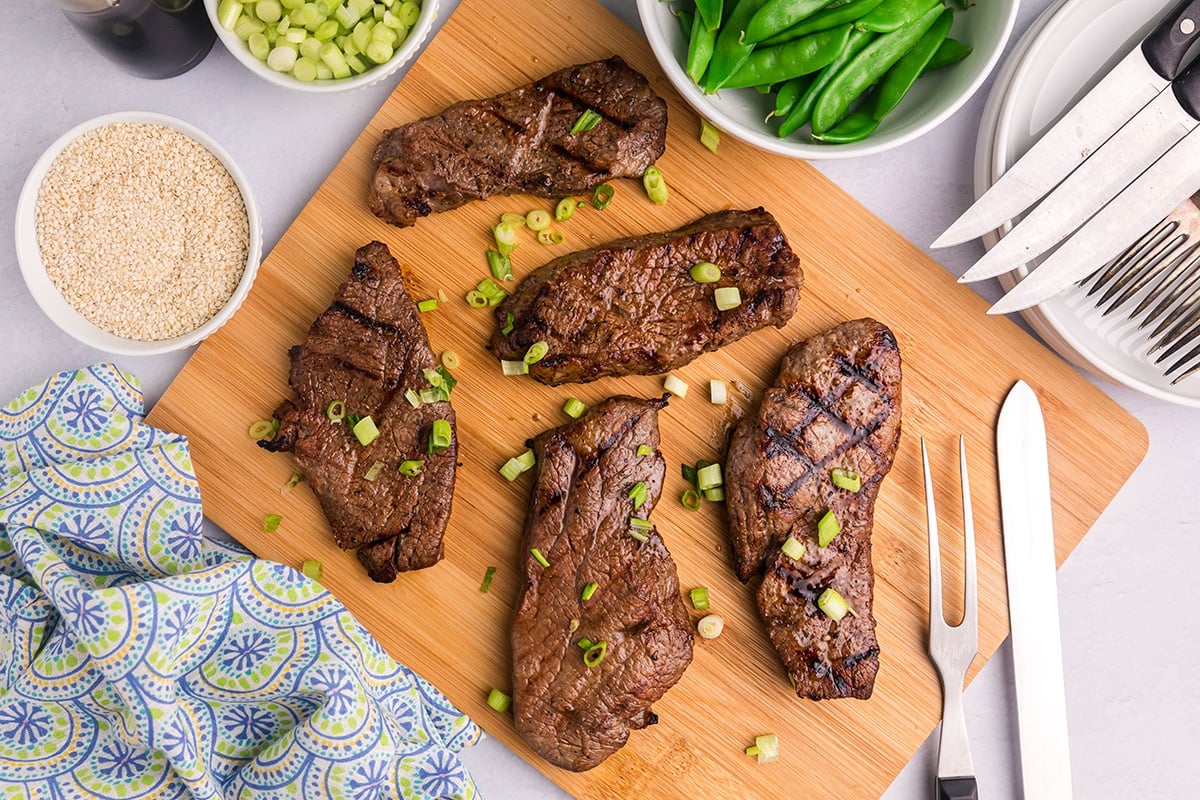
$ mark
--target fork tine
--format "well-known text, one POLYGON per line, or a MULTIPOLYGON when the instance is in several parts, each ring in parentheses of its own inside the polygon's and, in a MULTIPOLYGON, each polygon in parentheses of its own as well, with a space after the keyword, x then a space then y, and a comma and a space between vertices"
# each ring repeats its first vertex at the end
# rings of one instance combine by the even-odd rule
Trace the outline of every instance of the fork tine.
POLYGON ((965 446, 965 437, 960 434, 959 443, 960 468, 964 533, 965 587, 963 625, 969 627, 971 640, 977 645, 977 613, 978 599, 977 570, 975 546, 975 539, 965 446))
MULTIPOLYGON (((1112 312, 1121 307, 1146 286, 1157 280, 1162 284, 1168 283, 1168 280, 1159 280, 1164 273, 1175 274, 1176 267, 1185 263, 1200 247, 1200 241, 1187 247, 1177 255, 1174 249, 1164 253, 1152 262, 1142 265, 1139 270, 1130 272, 1128 283, 1115 299, 1105 314, 1112 312)), ((1181 235, 1179 243, 1175 247, 1182 246, 1186 240, 1186 236, 1181 235)), ((1110 294, 1106 294, 1096 305, 1102 305, 1110 294)))
POLYGON ((921 438, 921 447, 924 475, 924 484, 927 515, 927 522, 929 557, 930 613, 931 632, 937 627, 944 627, 945 623, 942 607, 942 591, 940 553, 940 547, 931 473, 925 440, 921 438))
POLYGON ((1200 277, 1200 271, 1195 270, 1200 263, 1200 256, 1185 262, 1181 261, 1172 273, 1161 281, 1139 304, 1129 316, 1130 320, 1141 315, 1166 294, 1166 298, 1146 314, 1145 318, 1139 325, 1139 329, 1153 323, 1163 311, 1167 308, 1200 277))

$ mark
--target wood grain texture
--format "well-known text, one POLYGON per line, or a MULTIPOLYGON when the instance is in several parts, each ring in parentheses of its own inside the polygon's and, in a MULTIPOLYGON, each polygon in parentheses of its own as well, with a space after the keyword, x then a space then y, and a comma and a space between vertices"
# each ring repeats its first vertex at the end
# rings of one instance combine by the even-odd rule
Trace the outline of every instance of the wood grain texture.
POLYGON ((925 651, 928 575, 918 439, 928 439, 937 485, 950 616, 960 610, 962 552, 956 447, 959 432, 967 437, 979 551, 980 646, 972 677, 1008 632, 993 426, 1003 396, 1016 379, 1025 379, 1040 394, 1047 422, 1059 562, 1066 558, 1143 457, 1148 443, 1142 426, 1051 352, 1004 318, 988 317, 985 302, 804 162, 769 155, 725 136, 716 156, 698 144, 699 121, 662 76, 643 38, 593 2, 465 0, 265 260, 252 293, 235 318, 200 347, 149 417, 153 424, 188 434, 208 516, 261 556, 298 566, 307 557, 324 561, 326 584, 396 656, 431 680, 465 711, 576 797, 878 798, 939 719, 939 684, 925 651), (575 775, 547 765, 514 736, 510 717, 492 712, 484 702, 490 687, 510 688, 510 626, 529 476, 508 485, 495 470, 536 433, 567 420, 560 409, 569 395, 591 403, 612 394, 657 395, 661 378, 608 379, 587 385, 547 388, 521 378, 504 378, 484 348, 492 317, 460 300, 487 272, 483 254, 498 214, 552 205, 532 198, 497 198, 423 220, 411 229, 394 229, 373 218, 364 205, 372 151, 383 130, 436 112, 452 101, 498 93, 567 65, 617 53, 646 75, 671 106, 667 152, 659 163, 672 190, 669 205, 655 208, 634 181, 622 181, 608 210, 581 209, 562 229, 567 243, 545 248, 524 234, 512 261, 519 277, 559 254, 625 235, 671 229, 719 208, 764 206, 778 217, 807 273, 799 310, 785 329, 758 332, 679 371, 693 389, 663 412, 661 424, 669 477, 655 519, 678 564, 683 589, 705 584, 727 627, 719 640, 698 640, 693 666, 655 708, 661 720, 595 770, 575 775), (677 464, 721 455, 729 426, 773 377, 780 358, 793 343, 844 320, 865 316, 886 322, 896 334, 904 357, 904 431, 896 463, 879 496, 873 542, 882 668, 871 700, 812 703, 795 698, 753 607, 752 592, 734 579, 719 505, 688 513, 675 500, 684 488, 677 464), (444 290, 452 300, 423 318, 435 351, 454 349, 462 358, 454 400, 461 446, 457 488, 443 563, 383 586, 371 583, 352 554, 336 550, 316 501, 306 487, 279 494, 295 465, 290 456, 263 452, 247 438, 246 428, 289 396, 286 356, 346 277, 356 248, 374 238, 386 242, 405 267, 412 295, 420 300, 444 290), (779 762, 760 766, 740 752, 763 732, 778 732, 783 745, 779 762), (734 400, 724 409, 707 402, 707 380, 716 377, 734 381, 734 400), (480 580, 489 564, 499 568, 489 594, 479 593, 480 580), (261 530, 267 513, 284 515, 277 533, 261 530))

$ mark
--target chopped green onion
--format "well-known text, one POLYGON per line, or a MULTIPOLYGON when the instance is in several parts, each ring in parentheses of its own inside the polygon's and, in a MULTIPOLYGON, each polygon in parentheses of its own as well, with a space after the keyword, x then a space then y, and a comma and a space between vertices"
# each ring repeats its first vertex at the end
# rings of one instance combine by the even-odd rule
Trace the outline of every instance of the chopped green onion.
POLYGON ((547 342, 540 340, 530 345, 523 357, 524 363, 531 365, 537 363, 543 359, 550 349, 547 342))
POLYGON ((604 183, 595 188, 593 193, 592 204, 597 210, 603 210, 610 204, 615 194, 615 190, 609 183, 604 183))
POLYGON ((565 239, 564 235, 560 232, 546 229, 538 232, 537 237, 540 244, 549 245, 561 244, 565 239))
POLYGON ((528 212, 525 219, 528 227, 531 231, 539 232, 547 228, 551 222, 551 215, 543 209, 535 209, 528 212))
POLYGON ((690 483, 694 486, 697 481, 697 470, 695 466, 686 463, 681 465, 681 472, 683 479, 690 483))
POLYGON ((550 565, 549 561, 545 557, 538 548, 532 548, 530 552, 538 563, 544 568, 548 568, 550 565))
POLYGON ((756 755, 759 763, 766 763, 777 760, 779 753, 779 744, 777 735, 773 733, 756 737, 754 748, 757 752, 753 754, 756 755))
POLYGON ((281 487, 280 494, 286 494, 289 492, 303 480, 303 475, 299 472, 293 472, 289 480, 281 487))
POLYGON ((452 439, 452 434, 451 427, 448 421, 444 419, 435 419, 432 424, 428 446, 427 450, 429 455, 433 455, 447 449, 451 445, 452 439))
POLYGON ((760 749, 756 746, 752 745, 745 748, 745 754, 751 756, 756 756, 760 754, 760 749))
POLYGON ((654 451, 653 447, 647 444, 639 444, 636 450, 636 456, 643 457, 652 455, 654 451))
POLYGON ((502 222, 493 227, 493 233, 497 248, 500 254, 506 256, 510 255, 516 245, 515 227, 511 224, 506 222, 502 222))
POLYGON ((440 395, 438 391, 432 388, 427 389, 423 389, 418 393, 419 401, 423 404, 432 404, 440 401, 446 399, 444 396, 440 395))
POLYGON ((698 620, 697 627, 697 631, 702 638, 709 639, 713 639, 717 637, 722 633, 724 624, 723 618, 714 614, 710 614, 698 620))
POLYGON ((702 491, 723 485, 722 469, 720 463, 713 463, 705 466, 697 470, 697 488, 702 491))
POLYGON ((719 130, 707 120, 702 118, 701 123, 700 142, 713 153, 717 153, 720 137, 719 130))
POLYGON ((248 430, 248 435, 252 438, 256 440, 271 438, 275 436, 279 429, 280 421, 275 419, 257 421, 250 426, 248 430))
POLYGON ((323 573, 323 564, 318 560, 305 560, 302 565, 302 573, 311 579, 317 581, 321 580, 323 573))
POLYGON ((425 313, 437 310, 438 306, 438 300, 435 298, 428 298, 417 303, 418 312, 425 313))
POLYGON ((519 456, 510 458, 499 470, 501 475, 511 482, 516 479, 519 475, 532 468, 536 463, 536 457, 532 450, 528 449, 519 456))
POLYGON ((690 598, 694 609, 699 610, 707 610, 710 605, 708 588, 702 586, 693 588, 690 592, 690 598))
POLYGON ((267 532, 275 532, 279 527, 282 521, 282 516, 278 514, 270 514, 265 517, 263 529, 267 532))
POLYGON ((691 511, 698 511, 701 505, 702 499, 700 494, 696 491, 692 489, 688 489, 681 495, 681 502, 684 507, 691 511))
POLYGON ((383 462, 376 460, 371 466, 364 475, 364 479, 368 481, 373 481, 378 477, 384 466, 383 462))
POLYGON ((594 645, 591 640, 585 637, 578 640, 577 645, 582 649, 586 651, 594 645))
POLYGON ((575 419, 579 419, 587 410, 587 405, 577 398, 571 397, 565 403, 562 410, 569 416, 575 419))
POLYGON ((363 417, 354 424, 352 430, 356 438, 362 446, 366 446, 372 443, 379 435, 379 430, 369 415, 363 417))
POLYGON ((442 303, 448 302, 448 296, 444 290, 439 288, 437 294, 438 299, 442 303))
POLYGON ((466 300, 470 306, 477 308, 487 307, 489 305, 488 300, 480 291, 473 290, 466 293, 466 300))
POLYGON ((835 621, 841 621, 848 612, 852 614, 853 610, 845 599, 833 588, 826 588, 817 599, 818 608, 828 617, 835 621))
POLYGON ((833 483, 836 487, 856 493, 860 491, 862 483, 861 476, 858 472, 852 470, 841 468, 833 468, 831 471, 831 478, 833 483))
POLYGON ((570 620, 569 628, 569 632, 574 633, 579 628, 580 622, 579 618, 574 618, 570 620))
POLYGON ((721 502, 725 500, 725 492, 723 486, 720 486, 702 490, 702 493, 705 500, 716 502, 721 502))
POLYGON ((360 415, 352 414, 348 414, 346 418, 346 422, 351 429, 356 425, 357 425, 362 418, 360 415))
POLYGON ((636 517, 630 517, 628 521, 629 527, 634 530, 647 531, 652 530, 654 526, 652 522, 648 519, 636 517))
POLYGON ((506 212, 501 215, 499 222, 508 224, 516 228, 524 227, 526 224, 526 217, 523 215, 511 212, 506 212))
POLYGON ((515 376, 528 374, 529 370, 529 365, 524 361, 501 360, 502 371, 505 376, 515 376))
POLYGON ((686 396, 688 389, 688 384, 678 377, 673 374, 668 374, 664 380, 664 390, 678 397, 682 398, 686 396))
POLYGON ((729 287, 720 287, 714 290, 714 301, 718 309, 722 311, 728 311, 741 305, 741 299, 740 290, 735 286, 729 287))
POLYGON ((404 460, 398 468, 398 472, 403 475, 410 477, 419 475, 423 471, 424 460, 404 460))
POLYGON ((628 532, 630 537, 641 543, 646 543, 649 539, 649 535, 643 531, 632 527, 628 532))
POLYGON ((794 560, 799 560, 805 555, 805 548, 802 542, 794 536, 789 536, 781 547, 785 555, 794 560))
POLYGON ((494 576, 497 570, 495 566, 490 566, 486 569, 485 574, 480 586, 480 592, 484 594, 488 592, 494 576))
POLYGON ((689 273, 693 280, 703 284, 718 282, 722 276, 720 268, 715 263, 705 261, 696 263, 690 268, 689 273))
POLYGON ((582 112, 570 131, 571 135, 589 131, 596 127, 602 118, 598 113, 589 108, 582 112))
POLYGON ((446 367, 439 365, 435 368, 427 368, 423 370, 423 375, 430 385, 432 390, 429 396, 433 399, 426 399, 426 394, 423 390, 421 394, 423 402, 434 402, 448 400, 452 391, 458 382, 446 367))
POLYGON ((514 330, 514 315, 510 312, 506 312, 506 321, 501 330, 502 335, 508 335, 514 330))
POLYGON ((442 366, 449 370, 457 369, 460 365, 460 358, 456 352, 448 350, 442 353, 440 359, 442 366))
POLYGON ((582 591, 581 598, 584 602, 590 600, 598 588, 598 583, 592 582, 586 585, 582 591))
POLYGON ((410 388, 405 391, 404 395, 406 399, 413 408, 418 408, 422 403, 421 398, 415 390, 410 388))
POLYGON ((346 405, 344 401, 340 400, 336 400, 329 403, 326 410, 326 415, 328 419, 336 423, 340 422, 345 418, 346 412, 346 405))
POLYGON ((505 290, 489 278, 486 278, 477 285, 476 289, 486 300, 488 306, 494 306, 499 304, 508 294, 505 290))
POLYGON ((661 205, 667 203, 669 192, 661 171, 656 165, 650 165, 643 174, 643 185, 648 197, 652 203, 661 205))
POLYGON ((632 486, 627 495, 633 502, 633 508, 636 510, 640 509, 647 499, 648 495, 647 484, 643 481, 639 481, 632 486))
POLYGON ((727 386, 725 382, 720 380, 710 380, 709 384, 710 394, 710 403, 717 405, 725 405, 728 401, 728 397, 727 386))
POLYGON ((508 256, 494 250, 489 249, 486 253, 486 256, 490 271, 493 277, 498 280, 512 280, 514 276, 512 271, 511 260, 508 256))
POLYGON ((565 221, 570 219, 575 212, 577 206, 574 198, 568 197, 559 201, 555 208, 554 216, 557 221, 565 221))
POLYGON ((583 655, 584 665, 590 669, 598 666, 605 658, 607 651, 607 644, 604 640, 594 644, 585 651, 583 655))
POLYGON ((818 522, 817 528, 818 536, 818 543, 820 547, 825 547, 841 532, 840 524, 832 509, 827 511, 818 522))
POLYGON ((504 713, 508 711, 511 705, 512 698, 500 690, 493 688, 490 692, 487 701, 488 706, 500 713, 504 713))

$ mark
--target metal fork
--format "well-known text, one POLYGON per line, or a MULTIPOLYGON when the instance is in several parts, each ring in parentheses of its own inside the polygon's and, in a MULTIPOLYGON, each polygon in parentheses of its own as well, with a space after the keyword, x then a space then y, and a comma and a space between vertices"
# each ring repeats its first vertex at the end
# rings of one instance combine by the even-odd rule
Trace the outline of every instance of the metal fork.
POLYGON ((942 608, 942 573, 932 479, 925 442, 921 440, 928 531, 930 575, 930 654, 939 674, 943 695, 943 709, 936 782, 936 797, 940 800, 977 800, 977 788, 967 735, 963 705, 963 685, 967 670, 977 652, 977 579, 974 535, 964 438, 959 436, 959 447, 964 536, 965 588, 963 620, 958 626, 947 625, 942 608))

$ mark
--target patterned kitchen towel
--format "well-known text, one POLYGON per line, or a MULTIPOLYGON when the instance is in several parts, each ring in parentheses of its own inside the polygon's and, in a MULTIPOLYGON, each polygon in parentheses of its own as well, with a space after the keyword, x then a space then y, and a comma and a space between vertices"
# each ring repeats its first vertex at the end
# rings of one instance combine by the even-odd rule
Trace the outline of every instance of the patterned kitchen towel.
POLYGON ((291 568, 204 538, 200 498, 185 438, 144 424, 141 394, 134 379, 108 364, 54 376, 0 409, 0 797, 7 798, 475 798, 476 788, 456 754, 479 739, 480 729, 418 675, 396 663, 328 591, 291 568))

